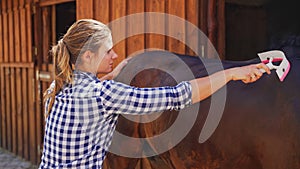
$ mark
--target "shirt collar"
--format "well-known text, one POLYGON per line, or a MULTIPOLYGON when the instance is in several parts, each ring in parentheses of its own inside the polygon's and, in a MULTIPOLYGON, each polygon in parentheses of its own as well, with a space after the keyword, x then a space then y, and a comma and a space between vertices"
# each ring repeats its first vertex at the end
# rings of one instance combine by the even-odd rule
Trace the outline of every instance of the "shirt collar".
POLYGON ((87 80, 88 79, 92 81, 97 80, 99 80, 95 74, 89 72, 79 71, 81 70, 76 70, 73 72, 74 78, 75 83, 79 83, 83 80, 87 80))

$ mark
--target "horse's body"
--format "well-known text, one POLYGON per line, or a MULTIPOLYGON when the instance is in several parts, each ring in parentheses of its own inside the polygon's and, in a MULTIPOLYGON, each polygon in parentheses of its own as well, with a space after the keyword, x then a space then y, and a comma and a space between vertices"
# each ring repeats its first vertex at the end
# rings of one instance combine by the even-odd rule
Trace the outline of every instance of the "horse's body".
MULTIPOLYGON (((190 169, 194 168, 205 169, 296 169, 300 168, 300 65, 300 59, 294 57, 289 58, 291 65, 291 70, 284 82, 280 82, 274 70, 270 76, 266 74, 256 82, 251 84, 247 84, 233 81, 227 84, 227 94, 224 112, 221 120, 217 128, 211 137, 204 143, 200 144, 198 141, 200 133, 206 119, 211 101, 211 97, 201 102, 197 118, 193 127, 187 135, 177 146, 162 154, 153 157, 138 159, 121 157, 109 153, 105 162, 105 168, 153 168, 162 169, 167 168, 190 169)), ((144 124, 132 122, 124 118, 120 118, 117 127, 118 131, 132 137, 150 137, 163 132, 170 127, 176 118, 178 113, 174 112, 166 112, 156 120, 152 122, 144 124)), ((162 71, 156 70, 149 70, 142 72, 135 77, 131 84, 140 87, 149 87, 171 85, 177 84, 172 77, 162 71)), ((179 57, 188 65, 196 77, 202 77, 207 75, 205 68, 199 58, 195 57, 179 55, 179 57)), ((222 61, 225 68, 258 63, 258 59, 238 62, 222 61)), ((206 66, 214 66, 214 60, 204 60, 206 66)), ((139 145, 132 145, 133 149, 139 145)))

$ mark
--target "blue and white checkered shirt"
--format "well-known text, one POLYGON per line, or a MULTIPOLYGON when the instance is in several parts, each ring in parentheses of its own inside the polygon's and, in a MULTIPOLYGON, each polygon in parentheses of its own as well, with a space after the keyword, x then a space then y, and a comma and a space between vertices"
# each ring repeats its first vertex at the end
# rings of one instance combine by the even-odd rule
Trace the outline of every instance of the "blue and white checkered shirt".
MULTIPOLYGON (((110 80, 101 81, 94 75, 90 73, 74 71, 74 83, 65 85, 62 90, 56 95, 54 104, 46 121, 43 154, 39 168, 43 169, 60 168, 70 168, 97 169, 101 168, 107 151, 111 143, 113 133, 115 129, 119 114, 144 114, 166 110, 175 109, 181 109, 191 104, 191 86, 189 82, 182 82, 174 87, 141 88, 137 88, 110 80)), ((46 103, 45 110, 47 110, 49 99, 46 103)), ((54 87, 54 82, 51 86, 54 87)))

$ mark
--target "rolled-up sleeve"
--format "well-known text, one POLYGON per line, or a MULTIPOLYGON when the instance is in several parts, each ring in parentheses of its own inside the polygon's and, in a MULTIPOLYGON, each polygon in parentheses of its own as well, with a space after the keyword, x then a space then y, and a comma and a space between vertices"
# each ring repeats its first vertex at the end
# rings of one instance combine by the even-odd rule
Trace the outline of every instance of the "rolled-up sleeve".
POLYGON ((108 80, 102 82, 101 94, 100 95, 103 105, 103 106, 108 113, 127 114, 145 114, 153 112, 158 112, 166 110, 179 110, 191 104, 191 84, 187 81, 182 82, 177 85, 173 87, 165 86, 167 87, 145 88, 138 88, 127 85, 122 83, 116 82, 112 80, 108 80))

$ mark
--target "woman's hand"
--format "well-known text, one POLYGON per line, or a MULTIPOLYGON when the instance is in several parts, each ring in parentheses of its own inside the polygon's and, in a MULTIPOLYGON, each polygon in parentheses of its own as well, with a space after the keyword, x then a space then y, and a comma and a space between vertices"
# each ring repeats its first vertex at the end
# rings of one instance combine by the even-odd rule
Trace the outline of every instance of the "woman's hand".
POLYGON ((245 83, 251 83, 257 81, 263 74, 260 70, 260 69, 264 69, 269 75, 271 73, 269 68, 263 63, 258 63, 260 64, 254 64, 246 66, 239 67, 233 68, 227 70, 230 75, 233 81, 234 80, 241 80, 245 83))
POLYGON ((128 62, 132 57, 129 57, 125 59, 120 63, 119 63, 115 69, 111 72, 112 76, 112 80, 113 79, 118 76, 122 69, 126 66, 128 62))
POLYGON ((111 72, 104 76, 100 78, 101 82, 103 80, 111 80, 118 76, 122 69, 126 66, 128 62, 132 57, 129 57, 125 59, 117 65, 117 67, 111 72))

